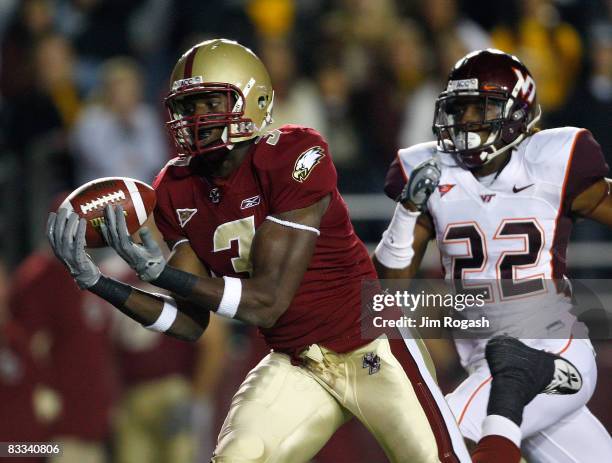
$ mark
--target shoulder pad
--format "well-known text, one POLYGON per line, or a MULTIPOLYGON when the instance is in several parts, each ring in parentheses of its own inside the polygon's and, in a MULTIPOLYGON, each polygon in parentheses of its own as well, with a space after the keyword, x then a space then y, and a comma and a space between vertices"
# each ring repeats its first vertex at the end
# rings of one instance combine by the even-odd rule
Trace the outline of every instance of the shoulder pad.
POLYGON ((552 183, 561 186, 565 180, 567 167, 569 165, 575 141, 584 129, 572 127, 562 127, 550 129, 540 131, 529 137, 524 142, 519 145, 517 154, 523 156, 524 162, 527 169, 538 179, 547 183, 552 183))
POLYGON ((542 130, 527 138, 525 145, 525 159, 528 163, 535 164, 545 163, 549 165, 559 163, 565 166, 575 140, 578 134, 585 129, 573 127, 560 127, 550 129, 542 130), (562 155, 567 153, 567 157, 562 155))
POLYGON ((434 158, 438 159, 439 154, 438 154, 436 142, 425 142, 406 148, 399 150, 397 156, 400 162, 405 178, 409 178, 411 173, 418 165, 427 160, 434 158))
POLYGON ((185 158, 181 157, 175 157, 167 162, 166 164, 157 175, 154 180, 152 185, 154 189, 158 189, 161 185, 174 180, 187 177, 192 174, 188 167, 191 159, 190 157, 185 158))
POLYGON ((413 171, 417 166, 426 161, 434 158, 439 166, 436 142, 428 142, 412 146, 404 149, 400 149, 388 169, 385 180, 384 191, 389 198, 395 200, 401 192, 413 171))
POLYGON ((300 155, 312 148, 319 147, 321 154, 329 156, 327 143, 322 136, 315 129, 294 125, 284 125, 277 129, 269 132, 257 141, 258 146, 254 156, 254 164, 258 169, 269 170, 274 170, 285 167, 290 164, 292 168, 300 155))

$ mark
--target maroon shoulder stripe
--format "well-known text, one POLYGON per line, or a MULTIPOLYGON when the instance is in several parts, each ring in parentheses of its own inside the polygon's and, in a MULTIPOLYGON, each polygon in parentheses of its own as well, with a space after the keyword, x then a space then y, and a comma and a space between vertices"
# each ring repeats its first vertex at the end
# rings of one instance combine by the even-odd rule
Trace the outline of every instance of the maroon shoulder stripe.
POLYGON ((392 162, 387 172, 385 180, 384 190, 388 197, 394 200, 398 197, 405 185, 408 179, 403 167, 402 162, 399 156, 399 151, 395 158, 392 162))
POLYGON ((601 147, 587 129, 581 129, 575 136, 570 149, 570 153, 565 172, 560 202, 555 225, 553 242, 550 250, 551 254, 552 279, 561 279, 566 271, 566 252, 573 224, 573 217, 571 209, 574 199, 581 193, 608 174, 609 168, 607 164, 601 147))

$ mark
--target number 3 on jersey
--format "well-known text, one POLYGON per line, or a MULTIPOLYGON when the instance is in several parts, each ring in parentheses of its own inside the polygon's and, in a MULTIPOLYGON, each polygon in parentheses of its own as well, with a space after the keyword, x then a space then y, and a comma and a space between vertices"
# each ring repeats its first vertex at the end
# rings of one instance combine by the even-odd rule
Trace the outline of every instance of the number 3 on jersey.
POLYGON ((255 217, 251 216, 245 218, 232 221, 219 225, 215 231, 213 238, 213 248, 214 252, 225 251, 231 249, 232 241, 236 240, 238 243, 238 256, 231 259, 232 265, 236 273, 247 272, 251 275, 252 267, 250 256, 251 246, 255 232, 255 217))

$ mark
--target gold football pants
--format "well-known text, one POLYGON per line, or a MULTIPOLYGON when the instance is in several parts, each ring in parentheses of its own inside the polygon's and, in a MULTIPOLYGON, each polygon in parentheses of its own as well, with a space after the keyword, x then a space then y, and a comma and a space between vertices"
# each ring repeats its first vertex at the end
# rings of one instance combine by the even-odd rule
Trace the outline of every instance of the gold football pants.
POLYGON ((164 378, 135 385, 128 390, 121 402, 116 418, 116 461, 120 463, 132 463, 136 462, 159 463, 171 462, 176 463, 185 463, 194 461, 195 444, 192 431, 187 423, 171 424, 170 420, 181 411, 181 406, 190 403, 191 395, 189 380, 179 375, 173 375, 164 378))
POLYGON ((353 416, 357 417, 376 438, 391 462, 439 462, 438 447, 431 426, 405 370, 391 351, 387 338, 380 338, 365 346, 345 354, 339 354, 314 344, 302 355, 304 366, 293 366, 288 355, 271 352, 250 372, 234 397, 227 417, 222 427, 212 461, 216 463, 295 463, 306 462, 314 457, 340 426, 353 416))

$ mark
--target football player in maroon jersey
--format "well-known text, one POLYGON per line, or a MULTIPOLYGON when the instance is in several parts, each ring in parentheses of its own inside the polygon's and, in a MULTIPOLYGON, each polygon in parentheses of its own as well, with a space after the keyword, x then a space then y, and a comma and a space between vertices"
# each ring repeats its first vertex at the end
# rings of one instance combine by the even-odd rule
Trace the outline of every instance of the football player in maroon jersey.
POLYGON ((170 292, 171 296, 147 293, 102 275, 84 251, 85 221, 63 209, 49 217, 47 235, 57 255, 65 263, 80 287, 99 295, 148 328, 188 340, 197 339, 206 328, 211 312, 259 327, 272 351, 251 371, 236 394, 220 433, 213 462, 304 462, 311 459, 343 423, 355 416, 369 429, 392 462, 465 462, 470 460, 453 418, 433 379, 416 342, 410 345, 390 341, 384 336, 367 339, 361 334, 361 281, 377 277, 366 249, 354 233, 346 206, 336 187, 336 173, 326 141, 313 129, 287 125, 266 134, 265 127, 270 122, 274 95, 267 70, 252 51, 229 40, 210 40, 194 46, 179 59, 171 78, 171 90, 165 101, 171 118, 167 125, 180 155, 166 165, 154 182, 157 195, 155 222, 172 251, 168 262, 147 228, 140 231, 142 245, 129 239, 122 208, 106 207, 103 233, 107 242, 128 262, 141 279, 170 292))
MULTIPOLYGON (((47 440, 51 437, 47 417, 41 412, 40 403, 41 391, 50 391, 46 385, 48 382, 39 359, 33 354, 29 336, 26 330, 19 321, 15 319, 10 308, 10 295, 12 284, 9 280, 8 273, 4 262, 0 257, 0 400, 2 404, 2 414, 3 418, 0 422, 0 435, 4 442, 39 442, 47 440)), ((14 458, 6 454, 2 460, 10 462, 19 461, 26 463, 43 463, 46 458, 39 456, 31 456, 23 455, 24 458, 14 458)))

